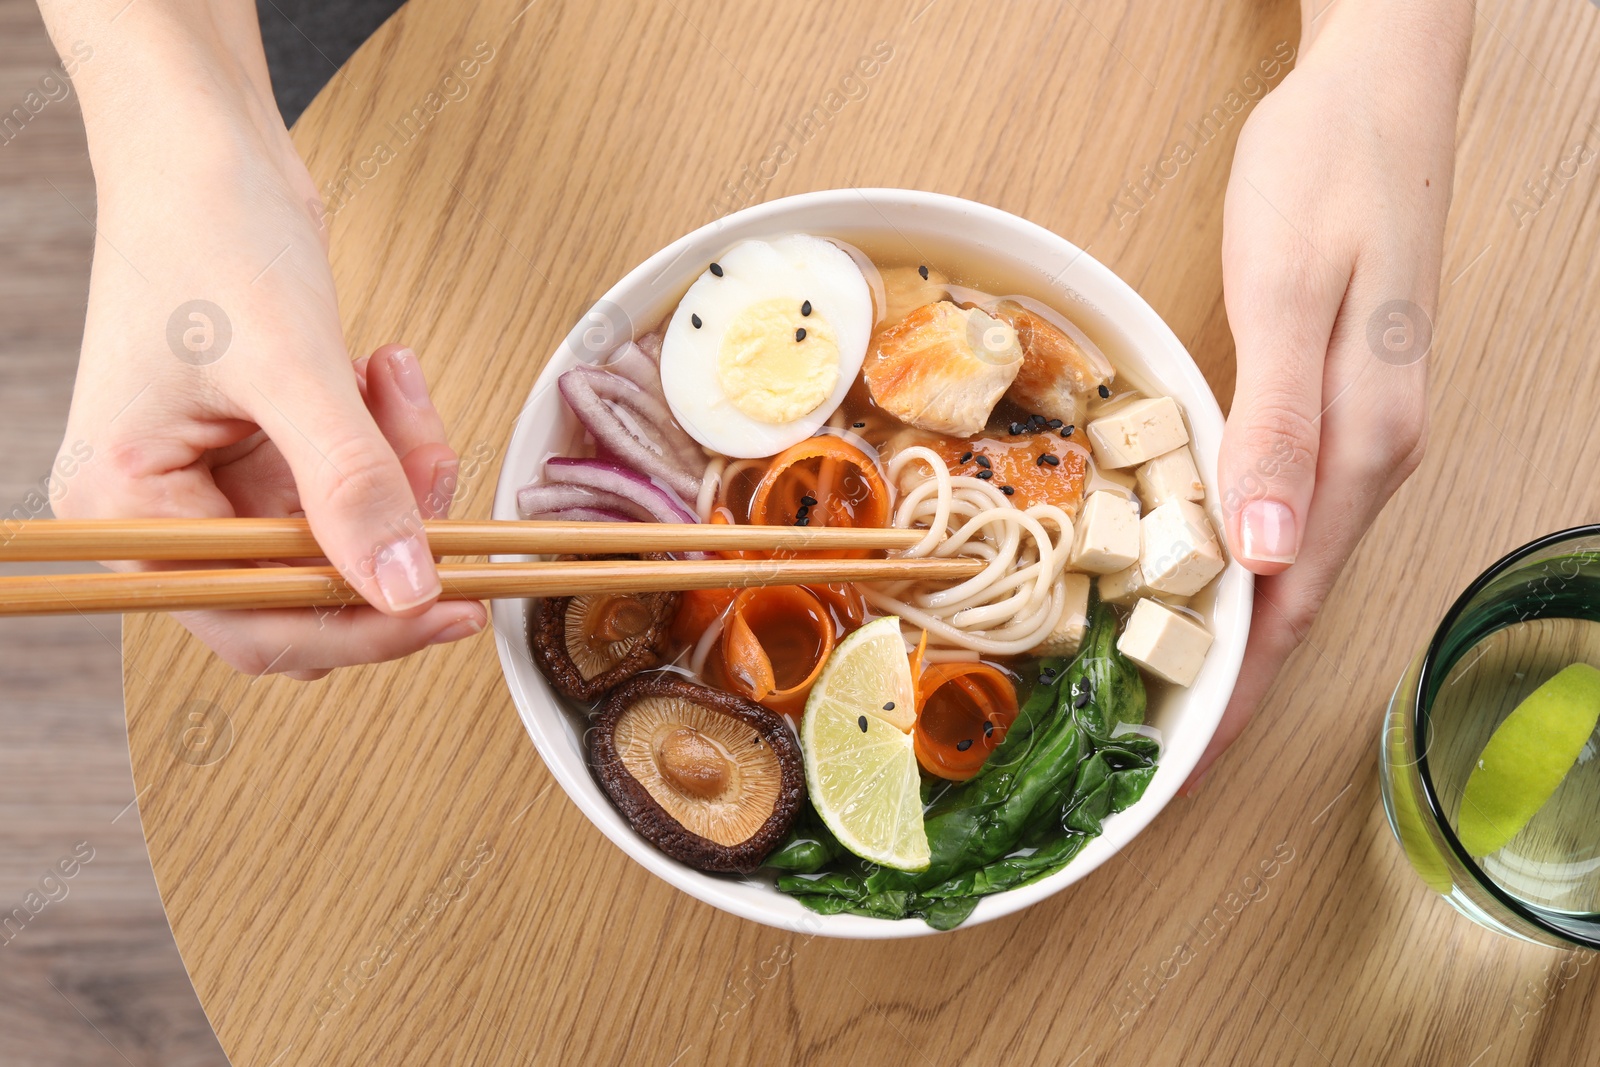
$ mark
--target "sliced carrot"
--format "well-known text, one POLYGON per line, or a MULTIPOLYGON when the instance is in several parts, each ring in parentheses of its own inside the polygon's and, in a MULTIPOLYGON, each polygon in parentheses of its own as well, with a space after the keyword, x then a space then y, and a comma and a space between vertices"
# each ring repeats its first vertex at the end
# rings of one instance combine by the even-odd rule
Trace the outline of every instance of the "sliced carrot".
POLYGON ((927 664, 918 682, 918 717, 913 733, 914 750, 921 766, 932 775, 955 781, 965 781, 975 776, 989 756, 1002 741, 1019 712, 1015 687, 1007 676, 994 667, 976 661, 927 664))
MULTIPOLYGON (((837 436, 824 433, 801 442, 774 456, 750 499, 750 521, 755 524, 794 525, 804 519, 804 525, 865 528, 886 526, 889 518, 889 493, 877 464, 865 452, 837 436)), ((815 555, 860 556, 865 552, 819 553, 815 555)))
POLYGON ((670 629, 670 638, 681 645, 691 646, 697 642, 707 629, 723 616, 737 595, 737 589, 703 589, 685 591, 680 594, 679 606, 670 629))
POLYGON ((744 695, 759 703, 771 696, 776 688, 775 673, 768 653, 749 624, 744 614, 736 611, 730 614, 722 639, 723 662, 725 671, 732 682, 744 695))
POLYGON ((928 632, 923 630, 917 646, 909 659, 912 681, 914 686, 918 685, 925 666, 924 660, 928 642, 928 632))
POLYGON ((852 583, 831 583, 827 584, 807 586, 832 612, 839 633, 843 634, 858 628, 866 621, 866 601, 858 586, 852 583))
POLYGON ((806 699, 837 639, 836 626, 826 606, 812 590, 799 586, 776 586, 741 590, 728 609, 726 628, 720 643, 721 670, 729 685, 737 692, 773 710, 792 715, 802 710, 806 699))

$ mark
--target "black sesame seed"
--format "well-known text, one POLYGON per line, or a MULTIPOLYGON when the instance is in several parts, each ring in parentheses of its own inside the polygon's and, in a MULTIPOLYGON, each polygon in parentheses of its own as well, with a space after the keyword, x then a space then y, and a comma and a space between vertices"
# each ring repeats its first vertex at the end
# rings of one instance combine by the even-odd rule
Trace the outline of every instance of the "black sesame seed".
POLYGON ((691 321, 694 328, 698 329, 702 327, 703 323, 700 317, 696 314, 691 314, 691 321))
POLYGON ((895 702, 889 701, 884 704, 882 710, 887 711, 892 711, 896 708, 895 702))
POLYGON ((1037 426, 1044 425, 1045 421, 1044 417, 1038 414, 1034 414, 1029 417, 1028 422, 1030 425, 1037 426))
POLYGON ((1021 424, 1013 422, 1009 424, 1008 429, 1009 433, 1014 436, 1021 435, 1024 431, 1025 427, 1021 424))
POLYGON ((992 479, 994 471, 986 469, 982 469, 975 473, 979 479, 986 480, 992 479))
POLYGON ((793 525, 800 527, 805 527, 809 525, 809 517, 798 517, 793 525))
POLYGON ((1039 673, 1039 683, 1048 685, 1052 683, 1055 679, 1057 672, 1053 669, 1046 668, 1039 673))
POLYGON ((1109 386, 1103 384, 1098 387, 1098 394, 1102 399, 1109 398, 1110 394, 1109 386))
POLYGON ((720 264, 716 262, 712 262, 709 267, 712 274, 717 277, 722 277, 724 273, 723 269, 720 264))
POLYGON ((809 506, 802 504, 800 508, 797 510, 796 517, 798 519, 803 519, 808 518, 809 512, 809 506))
POLYGON ((864 428, 867 424, 863 421, 853 423, 853 428, 859 429, 864 428))
POLYGON ((994 725, 992 721, 986 720, 983 727, 985 737, 987 738, 992 737, 994 730, 994 725))
POLYGON ((1058 429, 1063 425, 1062 420, 1058 419, 1050 419, 1045 423, 1049 428, 1058 429))
POLYGON ((1089 686, 1085 683, 1084 687, 1078 694, 1074 701, 1073 706, 1078 709, 1083 708, 1089 702, 1091 695, 1089 686))
POLYGON ((804 495, 801 499, 801 504, 807 507, 813 506, 818 503, 817 499, 809 495, 804 495))
POLYGON ((1048 453, 1041 453, 1036 458, 1036 466, 1042 466, 1045 462, 1048 453))
POLYGON ((958 462, 964 464, 972 460, 974 455, 970 450, 962 454, 958 462))
POLYGON ((1059 457, 1051 453, 1046 453, 1041 458, 1044 463, 1053 467, 1058 466, 1060 462, 1059 457))
POLYGON ((800 308, 802 316, 809 316, 812 311, 812 306, 811 301, 807 300, 802 303, 801 310, 800 308))
POLYGON ((1011 485, 1003 485, 999 487, 1002 493, 1007 496, 1013 495, 1015 491, 1011 485))
POLYGON ((795 332, 795 339, 797 343, 804 340, 806 336, 806 330, 803 328, 798 328, 795 332))
POLYGON ((868 728, 868 721, 865 715, 858 716, 858 726, 863 733, 867 732, 868 728))
POLYGON ((992 469, 991 461, 985 456, 976 456, 975 462, 981 467, 987 469, 992 469))
POLYGON ((1071 436, 1075 429, 1075 425, 1068 425, 1060 431, 1060 436, 1063 438, 1067 438, 1071 436))
POLYGON ((919 265, 918 272, 922 279, 927 280, 929 277, 929 268, 925 265, 919 265))
POLYGON ((971 748, 973 743, 972 739, 964 739, 956 744, 957 751, 964 752, 971 748))

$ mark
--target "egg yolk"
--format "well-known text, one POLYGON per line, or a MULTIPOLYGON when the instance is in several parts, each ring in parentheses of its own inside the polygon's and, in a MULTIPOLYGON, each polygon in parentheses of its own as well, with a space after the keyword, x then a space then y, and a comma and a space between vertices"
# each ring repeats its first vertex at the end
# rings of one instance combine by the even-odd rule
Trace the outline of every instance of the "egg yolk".
POLYGON ((753 420, 770 424, 783 424, 808 414, 830 396, 838 383, 840 353, 834 329, 817 311, 802 316, 801 302, 788 299, 772 299, 747 306, 735 317, 722 336, 716 369, 717 381, 725 397, 739 411, 753 420))

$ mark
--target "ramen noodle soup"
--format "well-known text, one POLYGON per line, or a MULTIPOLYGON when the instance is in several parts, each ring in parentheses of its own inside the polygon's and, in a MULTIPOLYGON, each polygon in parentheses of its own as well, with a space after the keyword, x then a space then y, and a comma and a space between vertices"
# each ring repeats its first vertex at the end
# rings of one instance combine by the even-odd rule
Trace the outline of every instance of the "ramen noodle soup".
POLYGON ((1053 874, 1143 792, 1160 758, 1160 734, 1143 722, 1149 702, 1196 679, 1210 645, 1209 602, 1225 563, 1179 404, 1131 379, 1067 314, 952 262, 917 262, 802 233, 730 246, 702 270, 665 319, 595 364, 559 376, 560 395, 582 429, 563 453, 547 457, 517 498, 527 519, 903 528, 921 535, 903 557, 977 559, 982 571, 962 582, 907 581, 546 598, 530 605, 527 636, 535 663, 586 726, 591 770, 633 828, 670 857, 701 870, 765 879, 813 909, 958 926, 982 898, 1053 874))

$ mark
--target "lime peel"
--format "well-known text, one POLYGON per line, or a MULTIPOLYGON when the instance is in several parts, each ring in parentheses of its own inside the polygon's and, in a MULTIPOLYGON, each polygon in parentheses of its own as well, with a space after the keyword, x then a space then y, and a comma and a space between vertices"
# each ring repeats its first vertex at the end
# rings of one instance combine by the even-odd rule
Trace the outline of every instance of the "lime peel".
POLYGON ((1528 695, 1495 729, 1467 780, 1458 817, 1457 834, 1467 852, 1476 859, 1496 853, 1521 831, 1551 797, 1577 761, 1600 719, 1600 670, 1586 663, 1573 663, 1553 676, 1528 695))

